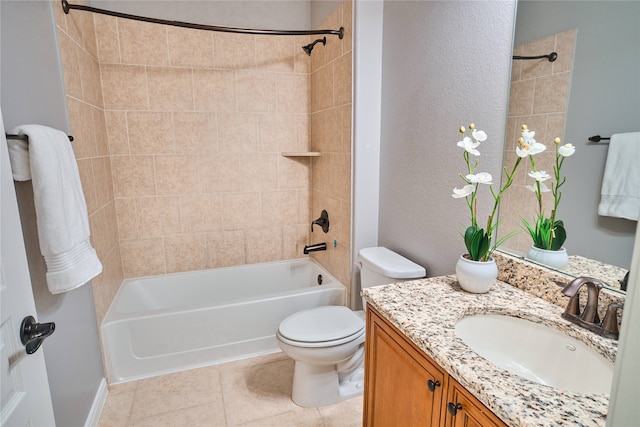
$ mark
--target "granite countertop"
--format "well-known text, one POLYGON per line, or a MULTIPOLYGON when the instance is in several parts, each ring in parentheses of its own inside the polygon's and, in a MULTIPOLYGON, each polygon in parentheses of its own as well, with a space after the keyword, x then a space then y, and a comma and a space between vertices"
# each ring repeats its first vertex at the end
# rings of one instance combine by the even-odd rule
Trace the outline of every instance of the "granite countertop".
POLYGON ((455 325, 460 318, 475 314, 500 314, 520 317, 551 326, 581 341, 598 351, 613 362, 617 351, 617 342, 600 337, 561 318, 562 308, 532 295, 506 283, 498 281, 487 294, 472 294, 461 290, 454 276, 442 276, 368 288, 361 292, 368 302, 412 341, 507 424, 511 426, 605 426, 609 396, 602 394, 585 394, 557 389, 532 382, 500 368, 478 355, 459 339, 455 333, 455 325))

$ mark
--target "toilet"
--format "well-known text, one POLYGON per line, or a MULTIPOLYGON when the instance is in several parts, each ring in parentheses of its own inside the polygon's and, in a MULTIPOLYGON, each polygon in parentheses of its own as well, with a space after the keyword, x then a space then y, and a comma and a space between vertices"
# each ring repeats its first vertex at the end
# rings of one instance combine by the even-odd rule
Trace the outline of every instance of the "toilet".
MULTIPOLYGON (((280 349, 295 361, 292 395, 292 399, 297 405, 305 407, 318 407, 333 404, 362 394, 364 383, 364 358, 365 318, 363 310, 355 312, 344 306, 322 306, 300 311, 289 316, 281 322, 276 335, 280 349)), ((361 288, 425 277, 426 273, 424 268, 384 247, 372 247, 360 250, 358 259, 361 269, 361 288)))

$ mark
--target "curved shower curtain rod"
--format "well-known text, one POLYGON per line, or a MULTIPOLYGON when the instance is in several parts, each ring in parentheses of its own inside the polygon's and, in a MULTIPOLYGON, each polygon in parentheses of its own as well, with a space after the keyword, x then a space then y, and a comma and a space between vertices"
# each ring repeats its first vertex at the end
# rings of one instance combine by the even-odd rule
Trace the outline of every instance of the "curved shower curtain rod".
POLYGON ((282 35, 286 36, 299 35, 337 35, 341 40, 344 36, 344 28, 342 27, 338 30, 269 30, 255 29, 196 24, 179 21, 175 21, 144 17, 101 9, 83 5, 75 4, 71 4, 66 0, 61 0, 64 13, 68 14, 71 9, 75 9, 127 19, 174 26, 202 30, 234 33, 267 35, 282 35))
POLYGON ((552 53, 546 55, 532 56, 513 56, 512 60, 530 60, 547 58, 549 62, 553 62, 557 59, 558 55, 556 52, 550 52, 552 53))

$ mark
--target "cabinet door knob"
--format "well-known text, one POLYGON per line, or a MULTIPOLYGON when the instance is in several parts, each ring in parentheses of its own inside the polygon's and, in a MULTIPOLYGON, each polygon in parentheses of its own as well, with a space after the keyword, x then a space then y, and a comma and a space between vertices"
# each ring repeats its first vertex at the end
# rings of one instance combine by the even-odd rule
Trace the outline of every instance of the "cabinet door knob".
POLYGON ((437 386, 438 387, 441 385, 439 380, 436 380, 435 382, 432 380, 428 380, 427 383, 429 391, 434 392, 437 386))
POLYGON ((447 405, 447 409, 452 416, 454 416, 456 415, 458 410, 462 410, 462 405, 459 403, 455 404, 451 402, 450 401, 447 405))

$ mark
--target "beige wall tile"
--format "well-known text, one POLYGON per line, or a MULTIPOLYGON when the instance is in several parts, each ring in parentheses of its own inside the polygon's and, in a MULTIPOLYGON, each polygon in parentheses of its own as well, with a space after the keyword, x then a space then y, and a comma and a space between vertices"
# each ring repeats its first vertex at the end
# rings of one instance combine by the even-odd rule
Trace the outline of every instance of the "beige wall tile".
POLYGON ((305 151, 308 149, 308 145, 300 143, 297 137, 297 123, 298 115, 268 113, 258 116, 258 136, 261 151, 281 153, 279 152, 286 152, 305 151))
POLYGON ((198 234, 192 234, 188 235, 180 235, 164 238, 164 244, 167 273, 172 273, 190 271, 202 270, 206 268, 206 239, 204 235, 198 234))
POLYGON ((280 227, 272 227, 261 229, 252 229, 246 231, 246 261, 248 264, 268 262, 274 260, 278 260, 282 258, 282 235, 280 227))
POLYGON ((163 242, 161 238, 156 239, 138 240, 129 240, 120 242, 120 247, 123 269, 124 278, 138 277, 166 273, 163 242))
POLYGON ((311 150, 315 151, 324 152, 328 144, 328 133, 329 131, 326 125, 326 111, 320 111, 312 113, 310 117, 311 143, 311 150))
POLYGON ((216 67, 222 69, 253 69, 255 66, 255 36, 243 34, 233 34, 232 33, 214 33, 214 54, 216 67))
POLYGON ((179 197, 181 224, 182 233, 208 232, 220 230, 225 226, 222 217, 223 213, 222 198, 220 194, 214 193, 212 194, 203 194, 183 195, 179 197))
POLYGON ((192 68, 183 68, 147 67, 149 99, 149 105, 151 110, 176 111, 190 111, 194 109, 194 101, 192 79, 192 68))
POLYGON ((94 174, 95 188, 98 208, 101 208, 113 201, 114 197, 112 176, 111 169, 111 163, 109 158, 105 156, 92 159, 93 172, 94 174))
POLYGON ((173 122, 173 118, 171 112, 127 112, 127 120, 130 150, 132 154, 170 154, 175 152, 175 142, 173 122))
POLYGON ((126 117, 126 113, 122 111, 105 111, 105 122, 107 134, 107 140, 109 152, 112 155, 130 154, 128 134, 126 117))
POLYGON ((299 212, 298 193, 296 190, 280 190, 278 191, 270 191, 262 193, 262 212, 263 224, 279 225, 282 224, 304 224, 306 221, 306 212, 299 212))
POLYGON ((341 138, 343 134, 343 127, 342 123, 343 117, 342 107, 337 107, 326 110, 321 113, 324 117, 324 124, 325 134, 323 138, 324 140, 322 151, 334 153, 340 152, 343 145, 341 138))
POLYGON ((310 83, 308 75, 302 74, 283 74, 278 75, 277 86, 277 108, 278 112, 289 113, 308 113, 310 108, 310 83))
POLYGON ((577 29, 573 29, 556 35, 555 40, 555 49, 559 56, 553 64, 553 72, 556 73, 571 71, 573 63, 574 51, 577 29))
MULTIPOLYGON (((335 60, 343 54, 343 38, 342 40, 337 36, 331 35, 327 37, 327 46, 316 46, 325 50, 325 59, 327 63, 335 60)), ((343 5, 340 5, 335 9, 323 23, 323 28, 334 30, 338 30, 343 24, 343 5)))
POLYGON ((535 86, 535 80, 527 80, 525 81, 512 82, 511 84, 509 104, 509 114, 512 116, 530 115, 533 110, 533 101, 535 86))
POLYGON ((193 69, 193 86, 195 106, 195 111, 209 111, 213 112, 222 111, 235 111, 236 107, 235 76, 233 71, 224 70, 202 69, 193 69))
POLYGON ((90 216, 90 219, 91 240, 96 251, 96 253, 99 259, 104 259, 108 254, 110 249, 108 242, 106 218, 104 209, 99 209, 90 216))
POLYGON ((105 114, 103 109, 96 107, 92 107, 92 115, 94 127, 96 145, 97 155, 100 156, 108 156, 109 154, 108 144, 107 137, 107 132, 105 118, 105 114))
POLYGON ((93 115, 92 106, 68 97, 67 97, 70 120, 71 130, 74 140, 72 144, 76 158, 80 159, 93 157, 97 156, 97 147, 95 137, 95 133, 93 125, 93 115))
MULTIPOLYGON (((525 61, 521 60, 512 60, 511 81, 517 81, 522 80, 521 74, 522 66, 525 61)), ((514 47, 513 52, 513 56, 523 56, 523 45, 519 45, 514 47)))
POLYGON ((120 54, 117 25, 117 18, 113 17, 96 14, 94 17, 94 22, 96 31, 96 35, 98 55, 98 60, 102 63, 121 63, 120 54))
POLYGON ((278 160, 278 189, 304 189, 309 188, 310 170, 310 160, 305 157, 280 157, 278 160))
POLYGON ((198 160, 198 172, 200 179, 200 193, 206 193, 237 191, 241 191, 243 183, 243 169, 241 168, 240 155, 231 153, 221 153, 215 156, 201 157, 198 160))
POLYGON ((135 199, 133 198, 117 198, 114 203, 116 212, 117 223, 119 239, 122 240, 127 240, 136 239, 139 237, 137 229, 137 217, 135 199))
POLYGON ((81 159, 77 161, 78 169, 85 199, 89 215, 96 211, 98 209, 98 205, 95 187, 94 177, 92 163, 92 159, 81 159))
POLYGON ((78 50, 78 54, 81 82, 84 101, 94 106, 102 108, 103 106, 102 90, 99 65, 96 59, 84 50, 78 50))
POLYGON ((250 113, 218 113, 218 140, 220 152, 231 152, 235 153, 242 152, 250 152, 257 151, 258 147, 257 130, 257 126, 258 115, 250 113))
POLYGON ((282 72, 293 72, 295 68, 294 61, 294 39, 290 37, 272 36, 265 36, 255 38, 256 50, 255 49, 256 58, 256 68, 263 70, 282 72))
POLYGON ((126 64, 163 65, 168 65, 168 49, 167 28, 166 26, 123 19, 117 19, 119 43, 122 62, 126 64))
POLYGON ((250 229, 262 225, 262 214, 260 197, 259 193, 223 193, 222 198, 223 214, 224 226, 226 230, 250 229))
MULTIPOLYGON (((553 63, 548 61, 547 59, 542 59, 538 60, 529 60, 521 61, 521 79, 530 79, 549 75, 553 73, 553 63)), ((523 45, 523 55, 528 56, 534 56, 550 54, 555 48, 555 36, 550 36, 545 38, 528 43, 523 45)))
POLYGON ((305 224, 303 225, 293 225, 282 227, 282 259, 294 259, 299 258, 304 255, 303 253, 304 247, 307 243, 307 236, 309 232, 309 226, 305 224))
POLYGON ((341 145, 337 151, 343 153, 351 153, 352 151, 352 104, 347 104, 340 107, 342 119, 340 123, 341 127, 340 129, 341 139, 340 137, 341 145))
POLYGON ((127 65, 101 64, 101 74, 103 89, 104 108, 110 110, 122 110, 127 109, 144 110, 148 109, 147 77, 145 67, 141 66, 127 65))
POLYGON ((351 103, 352 69, 352 62, 351 53, 349 52, 339 57, 334 64, 334 105, 339 106, 351 103))
POLYGON ((183 28, 167 27, 168 37, 169 61, 170 65, 179 66, 202 67, 214 67, 214 45, 212 32, 183 28))
POLYGON ((310 36, 297 36, 293 38, 294 42, 294 72, 308 75, 311 69, 311 58, 302 48, 310 43, 310 36))
POLYGON ((545 143, 549 149, 553 149, 553 140, 557 137, 561 138, 563 144, 569 141, 564 141, 564 135, 565 119, 566 117, 564 113, 558 113, 556 114, 551 114, 547 115, 547 121, 546 134, 548 139, 545 143))
POLYGON ((154 164, 156 176, 156 187, 158 195, 173 195, 186 194, 198 192, 200 179, 197 174, 197 170, 198 160, 197 156, 165 155, 154 156, 154 164))
POLYGON ((58 37, 65 84, 66 94, 82 100, 82 86, 77 49, 77 45, 67 34, 60 30, 58 30, 58 37))
POLYGON ((273 153, 249 153, 242 156, 242 165, 244 181, 243 191, 257 191, 274 190, 278 188, 278 158, 281 154, 273 153))
POLYGON ((112 166, 113 184, 115 197, 119 198, 124 197, 147 196, 156 194, 154 169, 152 156, 113 156, 111 160, 112 166))
POLYGON ((311 74, 311 94, 322 94, 322 96, 311 96, 311 113, 330 108, 334 105, 333 65, 329 64, 315 71, 311 74))
POLYGON ((343 54, 352 50, 352 40, 353 34, 351 30, 352 26, 353 16, 353 1, 348 0, 343 3, 343 20, 342 25, 344 28, 344 36, 342 40, 343 46, 343 54))
POLYGON ((207 234, 207 268, 214 268, 225 267, 246 264, 244 230, 233 230, 207 234))
POLYGON ((218 152, 218 136, 217 115, 213 113, 179 112, 175 112, 173 118, 175 127, 176 151, 187 154, 195 154, 199 156, 211 155, 218 152))
POLYGON ((259 71, 236 71, 236 86, 237 106, 239 111, 246 112, 270 112, 276 110, 276 92, 277 84, 276 75, 259 71))
POLYGON ((141 238, 165 237, 174 235, 180 233, 180 219, 179 198, 175 197, 148 197, 136 198, 136 208, 138 232, 141 238))
POLYGON ((555 113, 565 111, 568 98, 570 77, 570 73, 566 72, 536 79, 536 86, 535 90, 533 111, 535 114, 548 113, 555 113))

